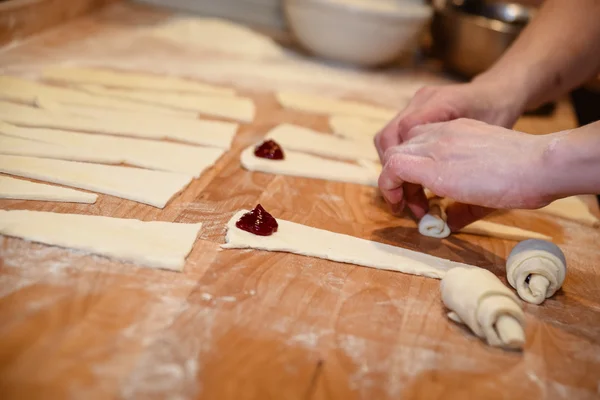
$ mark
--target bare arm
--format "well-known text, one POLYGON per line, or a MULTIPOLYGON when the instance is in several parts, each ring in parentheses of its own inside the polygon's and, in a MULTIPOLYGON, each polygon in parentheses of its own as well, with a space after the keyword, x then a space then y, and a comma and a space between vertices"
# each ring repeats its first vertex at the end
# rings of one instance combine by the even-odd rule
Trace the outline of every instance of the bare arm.
POLYGON ((537 15, 511 47, 491 69, 475 78, 475 82, 502 82, 508 85, 505 89, 511 91, 524 108, 538 106, 548 101, 553 100, 594 77, 600 69, 600 0, 546 0, 537 15))

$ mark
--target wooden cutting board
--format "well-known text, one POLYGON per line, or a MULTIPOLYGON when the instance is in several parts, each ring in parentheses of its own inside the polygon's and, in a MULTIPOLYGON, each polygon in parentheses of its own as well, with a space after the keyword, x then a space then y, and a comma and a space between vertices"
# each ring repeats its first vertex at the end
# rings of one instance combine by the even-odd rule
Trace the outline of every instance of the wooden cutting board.
MULTIPOLYGON (((241 129, 230 152, 163 210, 104 195, 93 206, 25 201, 0 201, 0 209, 26 209, 205 224, 183 273, 156 271, 11 238, 0 238, 0 391, 3 399, 68 398, 338 399, 480 399, 593 398, 597 396, 600 365, 600 231, 526 210, 496 216, 491 220, 555 235, 569 262, 569 273, 562 291, 541 306, 525 305, 527 320, 527 347, 522 355, 489 348, 465 330, 447 320, 439 297, 439 281, 294 255, 252 251, 220 250, 226 222, 236 210, 261 204, 276 216, 320 228, 417 250, 490 269, 504 280, 504 263, 515 242, 463 235, 440 241, 420 236, 412 219, 391 217, 375 189, 355 185, 246 172, 239 166, 238 153, 278 123, 287 122, 327 130, 325 117, 282 110, 269 91, 241 90, 257 102, 257 121, 241 129)), ((164 14, 137 6, 122 5, 110 11, 83 18, 2 53, 0 66, 4 69, 47 62, 52 50, 60 50, 98 34, 109 35, 161 20, 164 14)), ((553 118, 531 117, 520 120, 518 128, 533 133, 545 133, 575 126, 571 107, 562 101, 553 118)))

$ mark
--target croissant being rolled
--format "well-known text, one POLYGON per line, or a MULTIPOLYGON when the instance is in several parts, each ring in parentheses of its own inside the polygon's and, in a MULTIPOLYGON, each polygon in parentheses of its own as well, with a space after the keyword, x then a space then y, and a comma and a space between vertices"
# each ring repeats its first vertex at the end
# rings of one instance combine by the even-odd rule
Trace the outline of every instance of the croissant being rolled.
POLYGON ((525 343, 524 324, 524 314, 517 296, 498 279, 493 273, 481 268, 466 268, 458 267, 450 270, 441 281, 441 296, 444 303, 450 310, 448 317, 454 321, 468 326, 477 336, 486 340, 489 345, 509 349, 522 349, 525 343))

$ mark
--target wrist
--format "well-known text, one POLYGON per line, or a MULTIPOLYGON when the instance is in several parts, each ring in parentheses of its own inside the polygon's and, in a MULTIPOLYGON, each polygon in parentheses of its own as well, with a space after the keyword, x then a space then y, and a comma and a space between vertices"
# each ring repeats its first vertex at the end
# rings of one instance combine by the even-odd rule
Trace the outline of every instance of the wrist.
POLYGON ((474 78, 471 84, 476 87, 478 92, 483 93, 483 97, 489 99, 487 106, 493 110, 493 120, 487 122, 492 124, 504 126, 510 128, 525 110, 528 101, 527 92, 517 79, 509 77, 503 73, 499 73, 491 70, 481 74, 474 78))

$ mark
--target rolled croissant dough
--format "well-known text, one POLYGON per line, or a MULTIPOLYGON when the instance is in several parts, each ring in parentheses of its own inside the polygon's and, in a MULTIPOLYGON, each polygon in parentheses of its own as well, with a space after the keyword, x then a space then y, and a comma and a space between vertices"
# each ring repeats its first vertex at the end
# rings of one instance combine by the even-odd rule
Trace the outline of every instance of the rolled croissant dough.
POLYGON ((378 176, 377 172, 363 166, 351 164, 346 162, 330 160, 310 155, 284 149, 285 155, 284 160, 273 160, 256 157, 254 154, 254 145, 244 150, 241 155, 241 163, 244 168, 250 171, 257 171, 266 173, 320 179, 342 182, 353 183, 372 186, 377 186, 378 176))
POLYGON ((133 219, 125 219, 95 216, 19 210, 15 211, 0 210, 0 234, 11 236, 46 244, 79 250, 141 265, 146 267, 182 271, 185 263, 185 259, 191 250, 201 228, 201 224, 187 224, 156 221, 145 222, 133 219))
POLYGON ((377 119, 390 120, 397 114, 396 110, 381 107, 355 101, 334 99, 304 93, 290 92, 282 92, 277 92, 276 97, 281 106, 286 108, 315 113, 332 115, 333 114, 341 115, 358 116, 377 119))
POLYGON ((69 186, 106 194, 135 201, 157 207, 163 208, 172 197, 184 189, 192 181, 193 176, 160 171, 152 171, 138 168, 134 168, 49 159, 6 155, 0 155, 0 172, 69 186))
POLYGON ((158 94, 154 92, 134 91, 123 89, 109 89, 97 86, 86 85, 78 88, 91 94, 104 96, 108 98, 123 99, 144 104, 156 105, 180 110, 191 111, 208 115, 225 118, 248 123, 253 121, 255 114, 255 107, 253 101, 246 98, 234 96, 214 96, 197 94, 181 93, 172 93, 166 92, 158 94))
POLYGON ((235 95, 235 90, 228 88, 206 84, 180 78, 167 76, 160 76, 136 72, 129 72, 112 70, 97 68, 84 68, 55 66, 44 70, 42 78, 46 80, 70 84, 92 84, 118 88, 141 89, 146 89, 160 91, 187 92, 217 95, 227 95, 231 96, 235 95))
POLYGON ((21 126, 62 129, 122 136, 129 136, 156 139, 172 139, 185 142, 228 149, 238 128, 238 124, 216 121, 206 121, 179 119, 170 117, 146 115, 143 119, 138 115, 128 115, 118 112, 112 112, 105 110, 90 110, 90 116, 84 117, 70 114, 67 110, 63 112, 55 112, 17 104, 0 101, 0 120, 21 126))
POLYGON ((43 201, 50 201, 80 203, 84 203, 91 204, 96 202, 97 198, 97 194, 88 193, 66 188, 44 184, 27 181, 5 176, 0 176, 0 198, 7 199, 32 200, 43 201))
POLYGON ((224 152, 223 149, 192 146, 169 142, 118 137, 96 134, 86 134, 48 129, 36 129, 19 127, 0 122, 0 134, 15 136, 11 137, 0 135, 0 154, 22 155, 78 161, 83 161, 114 164, 124 163, 144 168, 183 173, 199 177, 204 170, 213 165, 224 152))
POLYGON ((456 267, 472 268, 471 266, 451 261, 401 248, 307 226, 280 219, 277 219, 279 230, 270 236, 258 236, 239 229, 235 225, 238 219, 248 211, 240 210, 228 221, 227 228, 226 243, 221 247, 229 249, 236 248, 240 249, 247 248, 291 253, 315 257, 338 262, 354 264, 362 266, 406 273, 441 279, 449 269, 456 267))
POLYGON ((517 296, 498 279, 493 273, 481 268, 454 268, 445 275, 441 283, 441 291, 442 301, 451 311, 448 315, 450 319, 468 326, 477 336, 485 339, 489 345, 511 349, 519 349, 523 347, 525 340, 523 325, 525 321, 524 314, 517 296))
POLYGON ((322 133, 300 126, 289 124, 280 124, 267 133, 266 138, 275 140, 285 150, 294 150, 311 153, 319 155, 344 159, 355 160, 367 159, 370 160, 379 160, 378 155, 373 145, 369 146, 365 146, 354 141, 342 139, 331 135, 322 133))

